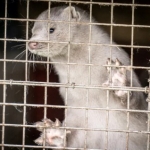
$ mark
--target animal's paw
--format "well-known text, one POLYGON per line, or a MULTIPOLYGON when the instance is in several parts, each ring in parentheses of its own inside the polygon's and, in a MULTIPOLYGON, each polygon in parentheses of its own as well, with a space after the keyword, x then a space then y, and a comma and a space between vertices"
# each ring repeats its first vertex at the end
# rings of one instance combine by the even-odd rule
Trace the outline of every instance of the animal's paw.
MULTIPOLYGON (((117 58, 115 59, 117 60, 113 61, 109 58, 108 57, 106 64, 109 65, 115 65, 115 67, 111 67, 107 66, 106 68, 108 73, 108 80, 102 84, 105 86, 116 86, 123 87, 127 85, 127 69, 124 67, 119 67, 123 65, 122 64, 117 58)), ((117 91, 116 89, 114 92, 116 96, 122 98, 122 99, 126 99, 127 95, 127 91, 119 90, 117 91)))
MULTIPOLYGON (((36 122, 35 124, 37 127, 37 131, 38 129, 41 133, 40 137, 35 140, 34 142, 39 145, 43 145, 45 143, 46 146, 51 146, 62 147, 66 136, 65 135, 65 130, 63 129, 58 128, 61 127, 62 124, 61 123, 57 118, 55 122, 54 122, 49 119, 44 119, 40 122, 36 122)), ((70 133, 70 131, 67 131, 66 134, 70 133)))

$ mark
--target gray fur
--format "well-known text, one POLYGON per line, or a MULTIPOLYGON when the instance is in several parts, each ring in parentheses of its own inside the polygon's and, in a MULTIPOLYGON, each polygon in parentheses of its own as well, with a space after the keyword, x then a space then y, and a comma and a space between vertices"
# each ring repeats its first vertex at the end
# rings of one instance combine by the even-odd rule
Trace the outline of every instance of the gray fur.
MULTIPOLYGON (((47 22, 35 22, 32 32, 31 42, 36 41, 38 42, 37 49, 31 49, 29 45, 29 51, 40 56, 49 57, 54 62, 68 63, 68 44, 61 44, 49 43, 49 49, 47 43, 39 42, 37 40, 46 40, 58 42, 75 42, 88 43, 86 44, 70 44, 70 52, 69 63, 89 64, 89 47, 90 47, 90 63, 94 64, 98 64, 98 66, 91 66, 90 83, 89 80, 89 66, 79 65, 70 65, 69 78, 67 73, 68 65, 54 64, 54 67, 61 83, 74 83, 78 85, 101 85, 108 79, 106 68, 101 65, 105 64, 110 55, 109 51, 110 47, 109 46, 88 46, 89 38, 89 32, 90 26, 76 23, 81 22, 89 23, 89 14, 78 8, 71 7, 71 11, 70 16, 73 23, 70 25, 71 29, 71 34, 69 39, 69 23, 54 23, 49 21, 69 21, 69 7, 57 7, 51 9, 50 18, 47 22), (48 35, 48 26, 49 22, 51 27, 55 28, 54 33, 48 35)), ((103 110, 88 110, 87 113, 88 119, 87 121, 85 115, 87 110, 73 109, 69 109, 67 109, 66 122, 66 127, 74 127, 103 129, 107 129, 107 111, 103 110), (88 120, 88 126, 85 125, 88 120)), ((90 108, 96 107, 97 108, 107 108, 107 91, 105 90, 96 89, 68 88, 67 103, 68 106, 82 107, 86 106, 90 108), (87 93, 89 97, 87 105, 87 93)), ((87 148, 92 148, 114 150, 126 150, 127 134, 123 132, 108 132, 108 146, 106 146, 107 140, 106 136, 107 132, 103 131, 87 131, 87 148)), ((108 130, 127 130, 127 112, 109 111, 108 130)), ((129 133, 128 150, 146 150, 147 136, 143 134, 129 133)), ((146 115, 139 113, 130 113, 130 119, 129 130, 138 131, 146 130, 146 115)), ((84 148, 85 138, 85 131, 81 130, 72 130, 67 142, 67 147, 84 148)), ((107 34, 98 26, 92 26, 91 43, 104 44, 110 44, 110 40, 107 34)), ((130 109, 146 109, 145 99, 142 92, 132 92, 131 102, 130 109)), ((113 60, 117 58, 125 65, 129 65, 130 61, 126 53, 121 49, 114 47, 112 47, 112 58, 113 60)), ((110 91, 110 97, 108 107, 109 108, 127 109, 127 105, 122 104, 120 98, 116 96, 110 91)), ((139 81, 133 71, 133 87, 140 87, 139 81)), ((46 10, 38 16, 37 20, 42 19, 48 19, 48 11, 46 10)), ((60 88, 60 93, 66 103, 66 88, 60 88)), ((129 81, 129 72, 127 76, 129 81)))

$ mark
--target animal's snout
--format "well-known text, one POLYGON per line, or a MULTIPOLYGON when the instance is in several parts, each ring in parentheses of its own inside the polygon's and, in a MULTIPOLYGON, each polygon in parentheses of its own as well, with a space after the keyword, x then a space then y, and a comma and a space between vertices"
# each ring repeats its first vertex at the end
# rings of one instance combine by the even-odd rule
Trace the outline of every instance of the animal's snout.
POLYGON ((29 46, 30 49, 36 49, 38 46, 38 42, 29 42, 28 46, 29 46))

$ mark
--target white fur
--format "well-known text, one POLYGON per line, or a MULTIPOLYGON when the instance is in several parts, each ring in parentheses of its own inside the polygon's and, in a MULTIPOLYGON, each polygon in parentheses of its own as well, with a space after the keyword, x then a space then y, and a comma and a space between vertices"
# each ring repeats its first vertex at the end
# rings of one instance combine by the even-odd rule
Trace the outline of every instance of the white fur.
MULTIPOLYGON (((68 44, 59 44, 49 43, 49 48, 47 43, 41 43, 37 40, 48 40, 48 24, 55 29, 54 33, 49 34, 49 41, 62 42, 75 42, 88 43, 86 44, 70 44, 70 52, 69 61, 70 63, 87 64, 89 63, 89 48, 90 50, 90 63, 94 64, 98 64, 98 66, 91 65, 91 74, 89 74, 89 66, 81 65, 70 65, 69 76, 67 75, 68 65, 58 64, 54 64, 54 67, 61 83, 72 83, 89 86, 96 85, 101 85, 108 79, 106 68, 102 66, 110 56, 109 52, 110 48, 109 46, 100 46, 88 45, 89 39, 89 33, 90 25, 77 24, 75 23, 82 22, 89 23, 89 14, 82 10, 77 8, 71 7, 71 14, 69 7, 57 7, 51 9, 50 19, 46 22, 36 22, 32 30, 31 42, 36 40, 38 42, 38 46, 34 51, 29 47, 30 52, 34 53, 41 56, 48 57, 54 62, 67 63, 68 61, 68 44), (73 23, 70 25, 71 29, 71 34, 69 38, 69 23, 63 23, 49 22, 52 21, 69 21, 69 14, 73 23), (76 11, 77 15, 74 15, 76 11)), ((67 109, 66 122, 67 127, 83 127, 100 129, 104 130, 107 129, 107 113, 109 113, 108 130, 127 130, 127 113, 125 112, 100 110, 70 109, 67 109), (85 114, 87 113, 88 119, 86 120, 85 114), (85 125, 87 121, 88 125, 85 125)), ((90 108, 107 108, 107 91, 98 89, 74 88, 68 88, 67 103, 68 106, 82 107, 86 106, 90 108), (88 93, 88 99, 86 98, 88 93)), ((94 131, 87 131, 87 143, 86 148, 92 148, 114 150, 126 150, 127 134, 123 132, 116 132, 94 131), (107 140, 106 136, 108 132, 108 148, 106 145, 107 140)), ((128 150, 146 150, 147 136, 143 134, 129 133, 128 150)), ((67 147, 84 148, 85 138, 85 130, 72 130, 72 131, 68 138, 67 147)), ((130 113, 130 119, 129 130, 137 130, 139 131, 146 130, 146 116, 140 113, 130 113)), ((104 44, 110 44, 110 40, 106 33, 98 26, 92 25, 91 43, 104 44)), ((143 94, 140 92, 132 92, 132 96, 130 102, 130 109, 146 109, 145 100, 143 94)), ((117 47, 112 47, 112 59, 118 58, 124 65, 129 65, 130 61, 126 53, 121 48, 119 51, 117 47)), ((114 96, 112 92, 110 94, 108 108, 114 108, 125 109, 128 107, 122 104, 120 98, 114 96)), ((133 71, 133 86, 140 87, 139 81, 133 71)), ((44 11, 37 19, 48 19, 48 11, 44 11)), ((65 101, 66 96, 66 88, 60 88, 60 93, 65 101)), ((128 73, 128 83, 130 79, 128 73)))
POLYGON ((53 146, 62 147, 63 145, 63 141, 65 140, 64 136, 65 138, 65 134, 63 129, 60 129, 58 128, 61 124, 57 119, 55 123, 48 119, 45 119, 41 122, 37 122, 34 124, 38 127, 37 128, 41 133, 40 137, 35 140, 35 143, 39 145, 43 145, 45 142, 45 145, 49 146, 53 146))

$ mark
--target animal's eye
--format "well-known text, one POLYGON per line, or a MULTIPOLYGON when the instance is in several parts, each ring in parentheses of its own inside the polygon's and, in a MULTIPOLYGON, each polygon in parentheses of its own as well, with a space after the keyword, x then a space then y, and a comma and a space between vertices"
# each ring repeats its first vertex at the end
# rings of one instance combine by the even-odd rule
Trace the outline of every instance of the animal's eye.
POLYGON ((53 33, 55 29, 54 28, 50 28, 49 32, 52 33, 53 33))

